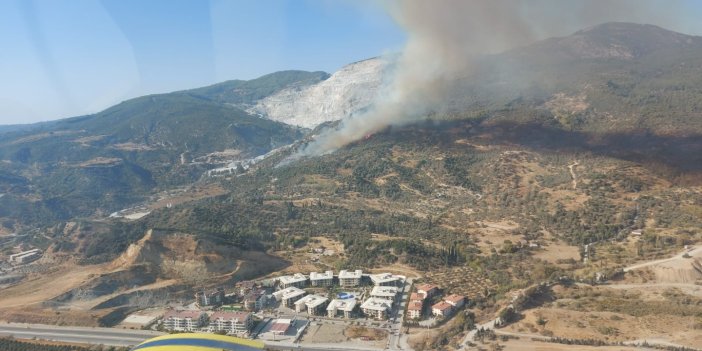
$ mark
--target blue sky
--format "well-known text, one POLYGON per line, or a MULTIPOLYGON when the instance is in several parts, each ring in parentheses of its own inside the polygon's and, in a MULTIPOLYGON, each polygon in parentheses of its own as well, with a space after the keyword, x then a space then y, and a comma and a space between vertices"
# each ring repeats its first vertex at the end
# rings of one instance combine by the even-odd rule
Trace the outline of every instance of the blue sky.
MULTIPOLYGON (((380 0, 61 0, 0 0, 0 124, 29 123, 97 112, 117 102, 141 95, 193 88, 231 79, 248 79, 279 70, 291 69, 335 71, 344 64, 401 49, 407 37, 380 5, 380 0)), ((687 19, 681 19, 679 27, 673 29, 694 34, 702 14, 702 1, 680 0, 690 8, 687 19)))
POLYGON ((278 70, 293 69, 334 71, 345 64, 358 60, 380 55, 389 50, 400 50, 405 39, 404 34, 378 5, 369 1, 335 0, 310 1, 304 0, 146 0, 2 0, 0 4, 0 124, 27 123, 97 112, 117 102, 136 96, 197 87, 231 79, 249 79, 278 70))

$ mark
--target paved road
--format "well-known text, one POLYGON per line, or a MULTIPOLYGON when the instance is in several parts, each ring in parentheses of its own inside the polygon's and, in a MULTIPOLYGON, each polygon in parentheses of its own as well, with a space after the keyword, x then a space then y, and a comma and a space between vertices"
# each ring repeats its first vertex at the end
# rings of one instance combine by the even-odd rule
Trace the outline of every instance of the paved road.
POLYGON ((679 259, 683 259, 683 257, 686 253, 691 256, 695 256, 698 254, 702 254, 702 246, 696 247, 698 248, 687 249, 680 253, 670 258, 660 259, 658 260, 645 262, 637 264, 624 268, 623 271, 626 272, 658 264, 668 262, 679 259))
POLYGON ((17 338, 31 339, 33 338, 46 340, 76 343, 95 344, 100 344, 112 346, 130 346, 135 345, 147 339, 162 335, 163 333, 141 330, 131 330, 107 328, 65 327, 45 325, 27 324, 0 324, 0 335, 11 335, 17 338))
POLYGON ((381 351, 381 349, 375 348, 366 348, 359 346, 345 346, 341 343, 329 344, 309 344, 287 343, 279 343, 265 342, 265 348, 273 350, 290 350, 313 351, 323 351, 327 350, 334 351, 381 351))

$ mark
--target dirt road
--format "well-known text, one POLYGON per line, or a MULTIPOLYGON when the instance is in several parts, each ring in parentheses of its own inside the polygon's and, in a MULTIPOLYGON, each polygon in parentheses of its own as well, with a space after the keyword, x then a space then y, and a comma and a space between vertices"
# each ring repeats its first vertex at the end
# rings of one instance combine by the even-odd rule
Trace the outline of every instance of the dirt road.
POLYGON ((681 259, 685 259, 682 257, 686 254, 694 257, 698 255, 702 256, 702 246, 695 248, 689 248, 678 254, 670 258, 656 260, 654 261, 649 261, 632 265, 623 269, 624 272, 626 272, 655 265, 681 259))
POLYGON ((573 189, 577 189, 577 176, 574 169, 575 167, 579 166, 579 162, 577 161, 574 162, 574 163, 568 166, 570 174, 571 174, 572 182, 573 189))

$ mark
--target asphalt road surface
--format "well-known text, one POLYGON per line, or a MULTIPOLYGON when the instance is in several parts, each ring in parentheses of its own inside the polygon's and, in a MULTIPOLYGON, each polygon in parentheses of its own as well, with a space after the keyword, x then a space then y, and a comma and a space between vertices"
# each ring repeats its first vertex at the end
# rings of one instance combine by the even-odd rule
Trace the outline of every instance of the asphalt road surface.
POLYGON ((26 324, 16 324, 0 324, 0 336, 6 336, 10 335, 16 338, 29 339, 33 338, 53 341, 58 341, 74 343, 95 344, 99 344, 113 346, 130 346, 135 345, 147 339, 162 335, 162 333, 142 330, 135 330, 104 328, 64 327, 46 325, 26 324))

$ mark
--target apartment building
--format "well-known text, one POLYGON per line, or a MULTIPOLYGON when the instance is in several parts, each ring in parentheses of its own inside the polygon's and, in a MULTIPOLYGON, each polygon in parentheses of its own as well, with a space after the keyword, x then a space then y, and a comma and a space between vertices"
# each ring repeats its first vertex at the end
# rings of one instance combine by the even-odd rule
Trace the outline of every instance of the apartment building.
POLYGON ((182 311, 170 310, 164 315, 163 324, 165 329, 171 331, 193 331, 207 324, 207 314, 201 311, 189 310, 182 311))
POLYGON ((218 311, 210 316, 210 327, 215 331, 223 331, 229 334, 241 335, 250 332, 253 322, 252 314, 247 312, 230 312, 218 311))
POLYGON ((296 312, 299 313, 306 311, 309 315, 314 316, 323 314, 329 298, 317 295, 308 295, 301 298, 294 303, 296 312))
POLYGON ((310 273, 310 282, 311 286, 316 287, 325 287, 332 286, 334 277, 333 271, 330 270, 323 273, 313 272, 310 273))
POLYGON ((362 270, 356 270, 352 272, 345 270, 341 270, 338 277, 339 279, 339 285, 342 287, 355 287, 361 285, 362 275, 362 270))
POLYGON ((300 273, 296 273, 291 276, 283 276, 279 278, 280 286, 283 289, 291 287, 303 288, 307 286, 308 280, 307 276, 300 273))
POLYGON ((387 319, 387 318, 392 306, 392 301, 384 299, 374 298, 371 297, 364 302, 360 307, 363 312, 366 316, 372 317, 376 319, 387 319))
POLYGON ((326 308, 328 317, 330 318, 343 317, 348 319, 353 317, 354 310, 358 302, 353 298, 349 299, 333 299, 326 308))
POLYGON ((225 292, 223 288, 219 287, 209 291, 204 290, 196 292, 195 297, 197 305, 202 307, 207 306, 216 306, 221 305, 224 301, 225 292))
POLYGON ((405 278, 404 276, 396 275, 389 273, 382 273, 378 274, 374 274, 370 275, 370 279, 375 286, 402 286, 403 282, 404 282, 405 278))
POLYGON ((278 291, 272 294, 278 302, 279 301, 283 306, 291 308, 295 302, 307 294, 304 290, 292 286, 278 291))

